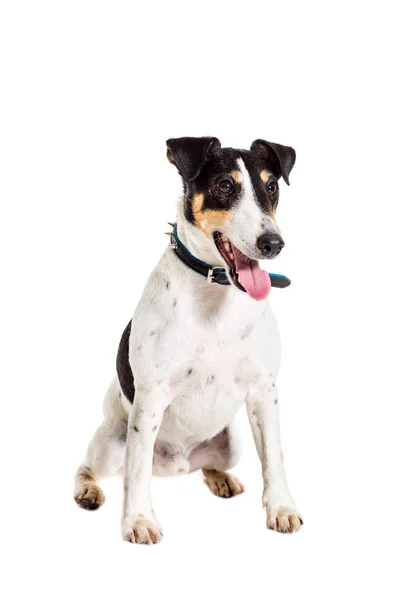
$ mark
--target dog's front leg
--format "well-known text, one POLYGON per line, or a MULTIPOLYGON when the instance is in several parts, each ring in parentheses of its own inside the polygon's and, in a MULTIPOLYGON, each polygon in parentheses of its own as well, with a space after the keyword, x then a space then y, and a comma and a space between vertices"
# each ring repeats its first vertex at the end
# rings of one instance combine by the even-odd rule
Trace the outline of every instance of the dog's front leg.
POLYGON ((271 529, 282 532, 293 532, 299 530, 302 524, 302 519, 295 509, 295 505, 287 485, 286 477, 283 464, 283 457, 280 440, 278 401, 276 387, 271 383, 265 389, 250 395, 247 401, 247 410, 253 435, 262 466, 262 473, 264 485, 263 496, 263 505, 267 511, 267 526, 271 529))
POLYGON ((145 392, 140 391, 140 386, 135 397, 133 407, 129 417, 127 438, 124 489, 124 512, 122 520, 122 534, 124 539, 133 543, 151 544, 159 542, 162 537, 162 530, 155 517, 152 506, 149 487, 152 475, 152 469, 154 445, 166 405, 165 399, 160 396, 160 391, 149 390, 145 392))

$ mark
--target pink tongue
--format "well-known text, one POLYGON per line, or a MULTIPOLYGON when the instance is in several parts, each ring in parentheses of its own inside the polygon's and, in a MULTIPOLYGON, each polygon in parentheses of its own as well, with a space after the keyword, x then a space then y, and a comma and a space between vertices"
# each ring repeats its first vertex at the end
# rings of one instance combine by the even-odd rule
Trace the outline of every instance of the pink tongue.
POLYGON ((238 277, 240 283, 252 298, 259 301, 267 298, 271 288, 271 282, 268 273, 262 270, 259 265, 258 261, 249 258, 245 256, 232 244, 232 247, 235 259, 235 266, 238 277))

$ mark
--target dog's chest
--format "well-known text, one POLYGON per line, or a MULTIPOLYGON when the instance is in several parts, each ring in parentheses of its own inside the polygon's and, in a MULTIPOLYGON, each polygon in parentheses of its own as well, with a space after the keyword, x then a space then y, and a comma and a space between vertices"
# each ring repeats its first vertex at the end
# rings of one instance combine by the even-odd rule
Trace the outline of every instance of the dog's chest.
MULTIPOLYGON (((172 444, 185 445, 212 437, 232 421, 237 412, 252 391, 260 390, 272 373, 276 372, 279 356, 279 343, 275 321, 267 303, 255 303, 248 296, 237 293, 228 294, 218 286, 200 289, 195 293, 186 280, 184 286, 176 278, 176 273, 157 273, 151 278, 134 318, 130 344, 131 358, 137 389, 154 386, 168 401, 158 437, 172 444)), ((194 274, 193 287, 198 276, 194 274)))
POLYGON ((176 333, 179 343, 175 344, 176 351, 170 365, 167 383, 171 403, 166 411, 160 433, 161 437, 184 441, 190 440, 197 441, 213 436, 232 420, 239 409, 243 404, 252 388, 259 386, 265 376, 256 331, 246 322, 241 329, 231 325, 227 327, 222 326, 208 327, 192 322, 190 327, 183 327, 176 333))

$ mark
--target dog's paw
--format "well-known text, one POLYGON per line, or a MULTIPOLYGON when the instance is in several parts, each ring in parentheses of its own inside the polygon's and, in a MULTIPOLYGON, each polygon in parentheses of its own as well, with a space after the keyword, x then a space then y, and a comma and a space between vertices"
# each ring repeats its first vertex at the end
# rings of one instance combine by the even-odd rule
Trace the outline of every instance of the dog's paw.
POLYGON ((267 528, 283 533, 292 533, 298 531, 304 523, 302 519, 295 509, 281 505, 276 508, 271 510, 267 510, 268 515, 267 520, 267 528))
POLYGON ((154 518, 146 517, 144 514, 140 513, 132 519, 123 519, 122 524, 122 536, 125 541, 138 544, 155 544, 160 542, 163 536, 162 531, 160 526, 154 518))
POLYGON ((78 489, 75 493, 74 498, 77 504, 81 507, 87 510, 95 510, 99 508, 105 502, 105 498, 104 494, 100 488, 96 485, 92 484, 88 484, 78 489))
POLYGON ((205 481, 212 493, 219 497, 228 498, 241 494, 246 490, 240 480, 230 473, 213 470, 208 470, 202 469, 205 477, 205 481))

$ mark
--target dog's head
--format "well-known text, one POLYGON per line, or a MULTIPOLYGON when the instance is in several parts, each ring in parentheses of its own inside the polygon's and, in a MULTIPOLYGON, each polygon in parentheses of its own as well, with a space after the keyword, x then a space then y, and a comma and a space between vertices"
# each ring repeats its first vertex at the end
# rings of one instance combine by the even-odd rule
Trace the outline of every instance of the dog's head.
POLYGON ((289 175, 297 157, 293 148, 260 140, 253 141, 250 151, 222 147, 218 139, 211 137, 194 138, 185 137, 167 140, 167 157, 177 168, 183 180, 184 188, 184 215, 189 222, 200 230, 217 249, 227 267, 231 280, 240 290, 245 291, 255 300, 263 300, 268 294, 271 286, 268 274, 260 269, 258 259, 272 259, 280 253, 284 245, 275 217, 279 196, 278 180, 282 177, 289 186, 289 175))

